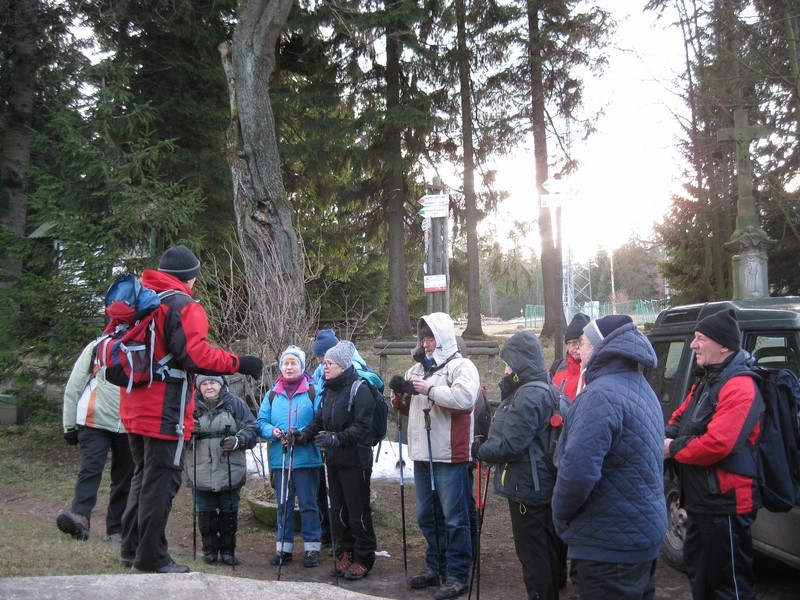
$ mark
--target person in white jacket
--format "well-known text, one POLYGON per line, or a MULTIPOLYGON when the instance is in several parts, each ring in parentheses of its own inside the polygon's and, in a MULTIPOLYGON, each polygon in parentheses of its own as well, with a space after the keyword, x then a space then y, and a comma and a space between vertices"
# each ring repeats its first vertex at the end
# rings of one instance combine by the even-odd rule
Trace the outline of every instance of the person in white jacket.
POLYGON ((80 468, 75 486, 71 510, 62 510, 57 514, 56 523, 61 531, 78 540, 88 540, 90 531, 91 515, 97 501, 97 496, 109 450, 111 451, 111 485, 108 509, 106 515, 106 534, 102 540, 119 543, 122 530, 122 516, 127 503, 134 466, 126 432, 121 422, 119 412, 120 388, 106 381, 104 371, 96 361, 96 349, 99 339, 93 341, 86 346, 74 365, 65 389, 62 416, 65 441, 70 445, 79 445, 81 457, 80 468))
POLYGON ((407 580, 409 587, 417 589, 440 584, 434 597, 438 600, 457 597, 467 591, 469 570, 472 559, 469 511, 470 491, 469 474, 473 436, 473 411, 480 389, 479 374, 474 364, 459 353, 452 319, 446 313, 434 313, 419 318, 418 327, 419 342, 412 354, 416 364, 407 371, 403 378, 396 376, 390 385, 394 392, 392 406, 403 414, 408 414, 407 440, 409 458, 413 460, 418 524, 428 544, 425 571, 407 580))

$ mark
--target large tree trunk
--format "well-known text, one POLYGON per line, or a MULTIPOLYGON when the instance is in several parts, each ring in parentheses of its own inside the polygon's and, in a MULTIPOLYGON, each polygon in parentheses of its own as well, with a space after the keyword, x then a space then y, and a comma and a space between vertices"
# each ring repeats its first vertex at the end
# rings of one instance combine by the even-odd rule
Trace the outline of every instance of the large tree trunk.
MULTIPOLYGON (((30 130, 33 118, 33 108, 36 73, 36 15, 38 2, 34 0, 17 0, 10 3, 10 16, 5 20, 9 28, 7 33, 11 50, 11 81, 9 87, 11 91, 3 125, 4 134, 0 172, 0 176, 7 200, 7 204, 0 204, 0 226, 7 230, 6 235, 16 238, 24 237, 26 232, 28 188, 27 165, 31 156, 31 139, 30 130)), ((7 244, 3 244, 3 248, 0 252, 0 290, 7 288, 21 276, 22 266, 20 259, 10 252, 7 244)))
POLYGON ((467 338, 476 338, 483 337, 481 318, 480 287, 479 254, 477 232, 477 212, 474 179, 474 160, 469 52, 466 37, 465 11, 464 0, 456 0, 457 36, 461 107, 462 137, 464 160, 464 192, 466 215, 468 273, 467 292, 468 322, 463 336, 467 338))
MULTIPOLYGON (((303 270, 299 255, 297 237, 292 222, 292 208, 282 182, 275 121, 271 107, 268 83, 275 67, 276 43, 292 5, 292 0, 240 0, 232 45, 224 43, 219 46, 228 82, 231 110, 231 123, 228 142, 228 159, 232 174, 237 231, 244 256, 245 272, 251 290, 262 281, 265 265, 274 265, 281 285, 268 295, 250 293, 250 309, 268 327, 294 320, 305 325, 305 302, 303 270)), ((293 332, 286 332, 286 337, 291 337, 293 332)))
MULTIPOLYGON (((394 340, 409 336, 411 326, 406 285, 404 203, 405 205, 402 145, 402 134, 400 126, 394 121, 386 124, 386 145, 389 153, 388 162, 390 171, 388 178, 390 189, 388 203, 388 239, 389 285, 388 311, 389 315, 389 336, 394 340)), ((397 110, 400 104, 400 54, 399 27, 390 26, 387 30, 386 39, 386 101, 387 113, 397 110)), ((386 0, 387 10, 391 11, 395 0, 386 0)))
MULTIPOLYGON (((541 336, 553 339, 555 354, 560 355, 563 332, 565 328, 565 320, 562 302, 563 274, 562 275, 560 248, 554 242, 554 233, 550 208, 543 206, 539 204, 539 228, 541 243, 541 254, 545 315, 541 336)), ((531 113, 534 144, 534 154, 536 174, 536 188, 541 193, 545 192, 544 185, 549 177, 547 139, 545 115, 545 99, 542 62, 544 59, 539 37, 538 4, 535 0, 528 0, 528 22, 529 28, 528 53, 531 88, 531 113)))

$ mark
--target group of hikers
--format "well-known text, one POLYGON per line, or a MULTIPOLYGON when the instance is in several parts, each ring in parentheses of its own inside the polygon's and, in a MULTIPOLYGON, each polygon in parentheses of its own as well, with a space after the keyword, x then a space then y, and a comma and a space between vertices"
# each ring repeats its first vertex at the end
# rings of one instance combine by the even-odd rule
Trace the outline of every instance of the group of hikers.
POLYGON ((422 570, 405 581, 411 589, 434 587, 437 600, 466 594, 480 556, 480 531, 473 489, 475 460, 494 470, 494 492, 507 499, 516 553, 529 600, 555 599, 570 579, 575 598, 654 598, 656 561, 667 526, 662 461, 673 458, 684 469, 689 482, 682 493, 689 516, 685 553, 694 598, 755 597, 748 520, 758 505, 742 476, 716 472, 712 481, 707 470, 725 450, 712 442, 755 443, 759 432, 741 432, 747 410, 759 392, 737 376, 717 386, 719 372, 742 358, 735 315, 715 314, 698 323, 693 343, 703 372, 665 431, 660 403, 639 369, 657 365, 652 345, 627 315, 611 315, 593 320, 579 312, 567 326, 564 357, 547 367, 538 338, 527 330, 512 335, 500 349, 505 373, 499 383, 500 400, 487 436, 476 435, 476 405, 483 398, 481 379, 447 313, 432 313, 419 318, 412 365, 404 374, 392 377, 387 390, 350 341, 338 339, 332 330, 319 330, 310 349, 317 363, 312 374, 302 347, 289 344, 278 356, 279 374, 261 402, 257 417, 228 387, 225 375, 239 372, 259 380, 263 366, 260 357, 235 355, 208 343, 208 317, 191 292, 201 265, 189 248, 175 245, 162 255, 157 270, 145 269, 140 283, 162 296, 154 314, 156 359, 168 356, 183 377, 166 377, 143 386, 119 387, 109 384, 96 357, 99 340, 89 344, 78 359, 65 389, 63 419, 66 442, 80 445, 81 463, 71 510, 57 513, 58 529, 77 539, 86 539, 108 451, 112 451, 110 496, 104 540, 120 543, 120 562, 134 572, 186 573, 190 567, 175 562, 167 550, 166 527, 173 499, 186 475, 192 487, 203 562, 235 565, 240 491, 247 477, 245 453, 262 439, 268 442, 268 467, 278 502, 276 545, 271 564, 279 569, 295 558, 294 505, 299 507, 303 567, 318 567, 322 548, 330 542, 333 559, 332 577, 357 581, 373 570, 377 545, 370 502, 374 424, 384 390, 390 397, 413 468, 417 524, 427 543, 422 570), (729 556, 716 551, 723 543, 734 549, 729 556))

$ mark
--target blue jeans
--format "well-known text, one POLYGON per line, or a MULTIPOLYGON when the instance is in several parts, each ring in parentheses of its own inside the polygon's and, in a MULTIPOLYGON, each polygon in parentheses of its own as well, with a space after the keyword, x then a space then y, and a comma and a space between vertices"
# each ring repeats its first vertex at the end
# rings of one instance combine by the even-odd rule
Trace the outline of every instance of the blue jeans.
POLYGON ((414 472, 418 524, 428 544, 426 555, 426 570, 445 574, 446 579, 467 583, 472 555, 469 510, 469 503, 472 498, 469 481, 469 463, 433 463, 433 473, 435 492, 432 488, 429 462, 414 461, 414 472))
POLYGON ((654 578, 657 561, 653 560, 633 564, 594 561, 581 559, 572 559, 577 574, 579 597, 592 600, 652 600, 655 596, 655 582, 654 578))
POLYGON ((320 518, 317 505, 317 490, 319 483, 319 468, 299 468, 285 471, 279 470, 275 472, 275 488, 278 501, 278 516, 276 546, 276 551, 292 553, 294 540, 294 514, 295 496, 297 497, 301 520, 301 535, 304 542, 304 551, 320 550, 320 518), (283 485, 288 478, 288 496, 284 507, 282 503, 284 499, 283 485))

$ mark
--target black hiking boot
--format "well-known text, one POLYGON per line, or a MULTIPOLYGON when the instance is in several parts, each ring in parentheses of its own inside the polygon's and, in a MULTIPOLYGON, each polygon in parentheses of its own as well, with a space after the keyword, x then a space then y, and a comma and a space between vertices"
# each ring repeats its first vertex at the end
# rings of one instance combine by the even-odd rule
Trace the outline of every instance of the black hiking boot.
POLYGON ((89 539, 89 523, 88 518, 82 515, 63 510, 57 514, 56 523, 59 529, 64 533, 72 536, 73 539, 85 541, 89 539))

